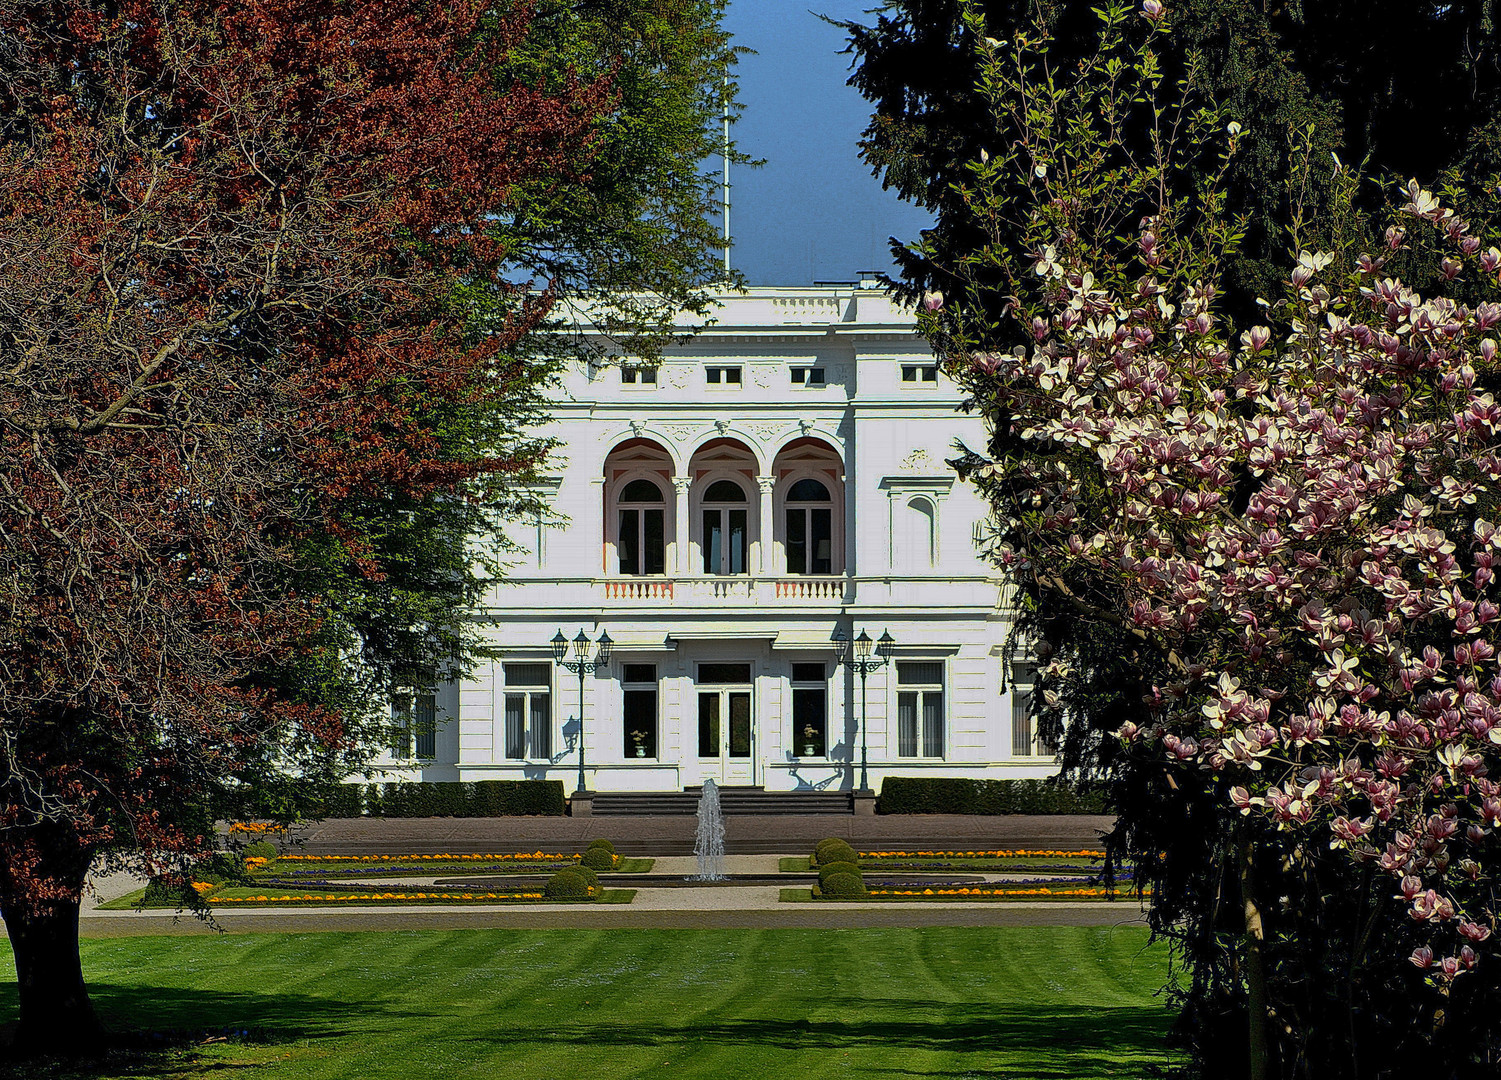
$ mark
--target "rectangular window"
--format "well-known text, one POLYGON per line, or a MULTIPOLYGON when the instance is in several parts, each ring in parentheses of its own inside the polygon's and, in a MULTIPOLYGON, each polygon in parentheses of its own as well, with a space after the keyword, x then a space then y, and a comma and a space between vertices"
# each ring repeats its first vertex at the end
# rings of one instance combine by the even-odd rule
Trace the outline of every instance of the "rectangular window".
POLYGON ((749 684, 751 680, 751 665, 747 663, 700 663, 698 670, 698 682, 702 684, 733 685, 749 684))
POLYGON ((791 376, 791 382, 796 385, 802 385, 812 387, 821 387, 825 385, 825 369, 821 367, 794 367, 790 368, 791 376))
POLYGON ((936 383, 937 375, 937 365, 901 365, 901 375, 903 383, 936 383))
POLYGON ((552 724, 550 690, 551 666, 546 663, 509 663, 504 665, 505 695, 503 733, 503 756, 509 760, 544 759, 552 756, 552 724))
POLYGON ((633 509, 621 509, 619 513, 618 546, 619 567, 621 575, 639 575, 641 572, 639 532, 640 520, 640 511, 633 509))
POLYGON ((622 384, 638 386, 655 386, 657 382, 658 370, 655 366, 637 366, 635 367, 622 367, 620 371, 622 384))
POLYGON ((827 689, 825 664, 819 663, 793 663, 792 668, 792 749, 795 756, 810 757, 823 757, 827 755, 827 689))
POLYGON ((897 662, 898 702, 898 756, 917 757, 942 758, 944 753, 943 668, 942 661, 897 662))
POLYGON ((624 736, 623 753, 628 758, 656 758, 658 753, 658 695, 655 664, 624 664, 622 673, 623 697, 622 715, 624 736))
POLYGON ((742 369, 738 366, 712 366, 706 368, 706 380, 709 385, 722 386, 740 386, 742 381, 742 369))

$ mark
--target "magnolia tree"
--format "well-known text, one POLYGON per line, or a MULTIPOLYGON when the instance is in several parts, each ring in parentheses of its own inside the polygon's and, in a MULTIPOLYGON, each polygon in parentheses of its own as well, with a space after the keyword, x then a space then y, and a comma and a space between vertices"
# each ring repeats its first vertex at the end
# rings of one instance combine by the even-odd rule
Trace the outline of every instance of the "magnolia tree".
MULTIPOLYGON (((991 446, 960 461, 994 505, 995 554, 1021 585, 1055 713, 1101 673, 1139 687, 1138 700, 1112 717, 1105 741, 1122 818, 1112 846, 1139 861, 1138 887, 1154 901, 1154 926, 1181 946, 1187 1025, 1208 1068, 1265 1075, 1383 1075, 1418 1066, 1446 1076, 1501 1061, 1497 1003, 1501 829, 1501 406, 1495 399, 1501 258, 1485 223, 1466 221, 1414 181, 1383 234, 1349 208, 1348 246, 1296 255, 1285 298, 1266 305, 1263 324, 1232 328, 1218 315, 1215 271, 1237 240, 1215 187, 1240 127, 1194 100, 1192 71, 1173 86, 1155 66, 1151 41, 1170 28, 1164 4, 1149 0, 1135 11, 1107 4, 1099 53, 1072 73, 1051 70, 1045 33, 1000 42, 973 16, 967 29, 986 42, 983 86, 993 105, 998 149, 975 162, 965 204, 997 234, 1019 222, 1033 247, 1024 267, 1002 266, 1001 247, 970 251, 951 265, 960 288, 924 302, 926 326, 994 428, 991 446), (1403 282, 1403 268, 1438 266, 1440 287, 1426 296, 1403 282), (1026 170, 1028 198, 998 196, 997 170, 1026 170), (1226 1014, 1239 1014, 1242 1038, 1223 1040, 1226 1014)), ((1335 161, 1334 176, 1352 194, 1357 182, 1335 161)))

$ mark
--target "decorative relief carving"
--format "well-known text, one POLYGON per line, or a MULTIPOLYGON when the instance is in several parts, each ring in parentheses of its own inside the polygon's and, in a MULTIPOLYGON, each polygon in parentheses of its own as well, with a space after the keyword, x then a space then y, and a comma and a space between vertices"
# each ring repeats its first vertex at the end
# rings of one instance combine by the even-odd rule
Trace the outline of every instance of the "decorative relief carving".
POLYGON ((687 424, 673 424, 663 426, 662 430, 677 443, 685 443, 691 440, 700 431, 696 426, 687 424))
POLYGON ((906 469, 915 470, 929 468, 934 464, 929 450, 922 448, 917 448, 910 453, 901 461, 901 466, 906 469))
POLYGON ((754 386, 761 389, 769 389, 774 385, 777 370, 768 365, 751 365, 751 378, 754 386))
POLYGON ((784 429, 784 425, 762 423, 749 425, 746 430, 762 443, 767 444, 774 442, 784 429))
POLYGON ((647 426, 645 422, 641 420, 631 420, 629 425, 634 435, 640 437, 647 426))
POLYGON ((721 436, 725 435, 731 426, 731 422, 725 419, 715 420, 713 425, 721 436))
POLYGON ((685 389, 689 381, 689 370, 686 365, 674 364, 665 367, 659 377, 664 384, 675 389, 685 389))

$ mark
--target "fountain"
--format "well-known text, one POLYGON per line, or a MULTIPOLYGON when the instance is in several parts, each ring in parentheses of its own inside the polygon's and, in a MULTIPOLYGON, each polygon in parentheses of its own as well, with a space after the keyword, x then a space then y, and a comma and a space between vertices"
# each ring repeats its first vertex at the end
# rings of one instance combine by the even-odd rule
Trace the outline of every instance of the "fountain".
POLYGON ((726 879, 723 862, 724 856, 724 825, 717 785, 712 779, 705 779, 697 812, 697 824, 694 847, 698 871, 690 880, 701 881, 718 881, 726 879))

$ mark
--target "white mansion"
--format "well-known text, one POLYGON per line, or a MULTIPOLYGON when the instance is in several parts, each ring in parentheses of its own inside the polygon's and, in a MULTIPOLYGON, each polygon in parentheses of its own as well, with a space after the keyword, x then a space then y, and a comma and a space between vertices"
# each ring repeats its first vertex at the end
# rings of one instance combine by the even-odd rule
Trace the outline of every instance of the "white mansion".
POLYGON ((982 421, 956 412, 961 395, 939 370, 911 315, 878 288, 843 284, 796 288, 759 287, 721 297, 713 321, 654 367, 576 368, 563 378, 548 431, 562 443, 545 493, 567 524, 531 524, 512 535, 528 552, 473 615, 495 653, 470 678, 404 708, 409 732, 382 762, 387 779, 463 780, 549 778, 576 787, 581 739, 587 788, 599 792, 680 792, 712 778, 721 785, 784 791, 879 787, 883 776, 1036 777, 1054 772, 1053 757, 1036 743, 1026 707, 1025 675, 1019 691, 1004 676, 1005 621, 997 576, 976 554, 975 531, 987 508, 945 463, 957 438, 983 446, 982 421), (602 635, 611 643, 597 666, 602 635))

